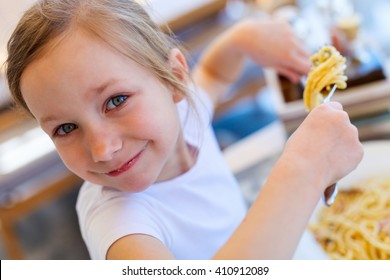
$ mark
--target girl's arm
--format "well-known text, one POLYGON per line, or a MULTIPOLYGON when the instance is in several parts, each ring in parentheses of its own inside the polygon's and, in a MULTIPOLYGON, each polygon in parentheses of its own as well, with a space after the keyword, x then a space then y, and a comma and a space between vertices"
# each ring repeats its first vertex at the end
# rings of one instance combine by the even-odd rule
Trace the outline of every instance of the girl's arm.
POLYGON ((199 62, 193 71, 193 77, 196 83, 209 93, 214 102, 218 101, 232 84, 238 79, 242 70, 245 58, 248 57, 264 67, 271 67, 294 82, 298 81, 300 76, 307 74, 310 68, 309 54, 304 47, 302 42, 296 37, 290 25, 286 21, 271 19, 247 19, 238 23, 223 33, 206 49, 199 62))
POLYGON ((357 129, 350 122, 347 114, 339 103, 332 102, 320 106, 311 112, 299 128, 289 139, 282 155, 276 164, 262 190, 242 223, 215 257, 217 259, 291 259, 311 215, 325 188, 343 177, 356 168, 363 155, 363 149, 358 137, 357 129))

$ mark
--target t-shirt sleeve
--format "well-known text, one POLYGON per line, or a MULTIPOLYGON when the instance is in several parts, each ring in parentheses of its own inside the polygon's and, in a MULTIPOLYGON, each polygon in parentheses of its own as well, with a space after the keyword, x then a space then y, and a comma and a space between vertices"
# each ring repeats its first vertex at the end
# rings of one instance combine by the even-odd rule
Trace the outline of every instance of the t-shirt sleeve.
POLYGON ((114 191, 108 191, 112 193, 105 193, 104 188, 97 186, 91 185, 84 187, 80 193, 77 205, 80 226, 83 238, 92 259, 105 259, 109 248, 116 241, 121 238, 130 234, 144 234, 152 236, 158 239, 165 244, 168 242, 162 230, 151 213, 152 207, 146 202, 136 196, 114 191), (95 196, 95 199, 83 199, 83 195, 95 196), (80 201, 94 201, 88 205, 82 205, 80 201))

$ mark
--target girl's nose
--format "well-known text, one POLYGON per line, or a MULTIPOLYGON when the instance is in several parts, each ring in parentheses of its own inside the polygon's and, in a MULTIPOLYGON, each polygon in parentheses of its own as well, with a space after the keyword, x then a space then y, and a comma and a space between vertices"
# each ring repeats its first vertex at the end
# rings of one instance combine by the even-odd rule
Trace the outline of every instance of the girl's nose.
POLYGON ((94 133, 87 139, 89 139, 86 144, 89 146, 90 153, 93 161, 96 162, 100 162, 109 161, 113 159, 115 153, 122 148, 122 142, 120 138, 113 133, 106 132, 104 133, 94 133))

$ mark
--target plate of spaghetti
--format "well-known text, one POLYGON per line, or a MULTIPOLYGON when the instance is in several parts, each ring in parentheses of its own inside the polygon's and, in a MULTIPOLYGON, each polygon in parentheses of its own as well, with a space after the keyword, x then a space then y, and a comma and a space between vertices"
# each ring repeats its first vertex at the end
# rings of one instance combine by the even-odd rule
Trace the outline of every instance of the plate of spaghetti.
POLYGON ((340 191, 334 203, 331 207, 324 206, 321 200, 312 216, 307 229, 302 238, 295 253, 294 259, 336 259, 359 260, 390 260, 390 141, 371 141, 364 143, 364 157, 358 168, 339 181, 340 191))

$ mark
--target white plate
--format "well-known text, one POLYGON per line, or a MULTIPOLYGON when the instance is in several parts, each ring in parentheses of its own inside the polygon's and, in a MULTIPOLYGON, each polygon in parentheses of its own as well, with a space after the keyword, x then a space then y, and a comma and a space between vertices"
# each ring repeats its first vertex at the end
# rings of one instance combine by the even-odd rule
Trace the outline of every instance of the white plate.
MULTIPOLYGON (((364 156, 362 161, 356 169, 340 181, 339 184, 340 188, 347 188, 352 185, 374 176, 390 176, 390 141, 384 140, 382 141, 372 141, 363 143, 364 147, 364 156)), ((301 239, 294 256, 294 259, 302 259, 300 260, 311 259, 320 260, 329 258, 316 240, 315 242, 314 236, 309 231, 305 231, 301 239)), ((320 201, 309 222, 314 222, 316 218, 317 210, 322 207, 325 207, 322 201, 320 201)))

